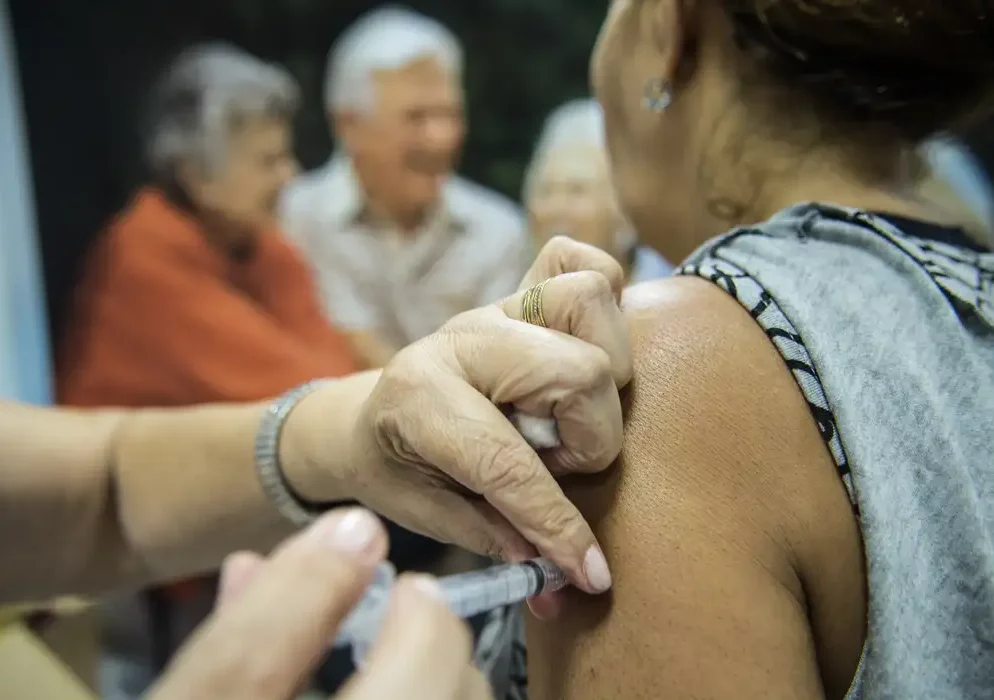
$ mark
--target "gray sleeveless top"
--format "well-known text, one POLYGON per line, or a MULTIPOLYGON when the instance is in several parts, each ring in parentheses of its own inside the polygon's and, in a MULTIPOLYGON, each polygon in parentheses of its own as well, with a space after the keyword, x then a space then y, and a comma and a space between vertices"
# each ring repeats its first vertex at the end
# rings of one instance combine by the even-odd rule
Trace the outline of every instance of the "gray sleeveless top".
MULTIPOLYGON (((747 309, 783 357, 806 398, 858 515, 866 555, 869 599, 867 636, 861 663, 846 700, 943 700, 994 698, 994 255, 952 237, 924 236, 926 231, 949 232, 936 227, 896 226, 902 221, 835 206, 800 205, 782 212, 760 226, 736 230, 705 245, 678 272, 707 278, 738 300, 747 309)), ((511 688, 503 698, 525 698, 525 654, 520 638, 513 647, 511 688)))

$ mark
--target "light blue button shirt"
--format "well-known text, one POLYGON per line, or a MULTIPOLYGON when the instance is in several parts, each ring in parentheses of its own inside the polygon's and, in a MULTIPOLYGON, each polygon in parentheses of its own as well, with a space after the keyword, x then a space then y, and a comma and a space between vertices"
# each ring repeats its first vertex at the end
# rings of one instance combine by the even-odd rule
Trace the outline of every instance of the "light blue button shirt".
POLYGON ((630 278, 630 285, 670 276, 674 268, 669 262, 653 249, 644 245, 637 248, 630 278))
POLYGON ((994 193, 989 175, 977 159, 964 145, 952 138, 938 138, 925 143, 923 151, 934 173, 945 181, 962 200, 988 228, 994 230, 994 193))

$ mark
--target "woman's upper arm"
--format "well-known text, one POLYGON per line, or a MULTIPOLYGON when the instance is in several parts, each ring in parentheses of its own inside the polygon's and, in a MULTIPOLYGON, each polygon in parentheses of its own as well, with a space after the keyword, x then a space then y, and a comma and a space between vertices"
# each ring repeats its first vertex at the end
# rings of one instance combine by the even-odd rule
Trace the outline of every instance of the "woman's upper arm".
POLYGON ((626 312, 631 320, 636 362, 621 465, 607 476, 576 478, 566 490, 592 522, 608 556, 615 582, 611 595, 596 599, 572 593, 563 614, 551 624, 529 621, 528 644, 530 700, 583 700, 657 698, 803 699, 842 696, 856 667, 862 642, 865 608, 859 532, 845 492, 803 397, 778 354, 746 312, 719 289, 702 280, 685 278, 641 285, 626 295, 626 312))

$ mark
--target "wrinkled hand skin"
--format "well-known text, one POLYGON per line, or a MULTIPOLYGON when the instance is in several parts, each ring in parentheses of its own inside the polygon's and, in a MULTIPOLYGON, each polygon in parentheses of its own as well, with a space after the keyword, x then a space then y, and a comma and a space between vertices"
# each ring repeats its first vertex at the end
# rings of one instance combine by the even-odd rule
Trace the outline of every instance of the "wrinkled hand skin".
POLYGON ((384 369, 355 423, 348 480, 359 502, 401 525, 422 534, 503 560, 518 560, 541 554, 557 562, 578 586, 592 593, 601 591, 587 576, 592 547, 600 552, 591 529, 558 487, 555 476, 598 472, 610 466, 622 449, 622 414, 619 391, 632 377, 632 360, 628 330, 617 303, 624 280, 619 265, 604 252, 559 237, 548 244, 523 283, 522 290, 551 276, 543 291, 543 311, 548 330, 521 321, 522 291, 495 305, 460 314, 434 334, 400 352, 384 369), (507 419, 507 411, 555 420, 561 445, 536 453, 507 419))

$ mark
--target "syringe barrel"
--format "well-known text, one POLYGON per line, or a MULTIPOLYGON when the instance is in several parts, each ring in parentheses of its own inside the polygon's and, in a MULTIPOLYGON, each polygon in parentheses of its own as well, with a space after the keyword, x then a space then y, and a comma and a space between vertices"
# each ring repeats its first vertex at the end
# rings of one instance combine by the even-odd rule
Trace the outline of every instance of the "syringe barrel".
MULTIPOLYGON (((445 600, 452 612, 464 619, 501 607, 514 604, 544 592, 559 590, 567 584, 565 574, 550 561, 540 558, 514 564, 503 565, 439 579, 445 600)), ((358 651, 375 638, 386 610, 395 578, 395 571, 387 562, 378 569, 376 578, 352 613, 347 616, 336 637, 333 647, 354 645, 358 651)))
POLYGON ((368 588, 359 604, 347 615, 339 629, 333 644, 335 648, 354 644, 363 640, 369 641, 376 636, 387 607, 391 590, 396 578, 395 568, 388 562, 383 562, 378 567, 373 581, 368 588))
POLYGON ((567 582, 564 573, 547 559, 536 559, 514 564, 502 565, 445 578, 440 580, 445 599, 455 614, 464 619, 500 607, 513 604, 547 591, 557 590, 565 586, 567 582))

